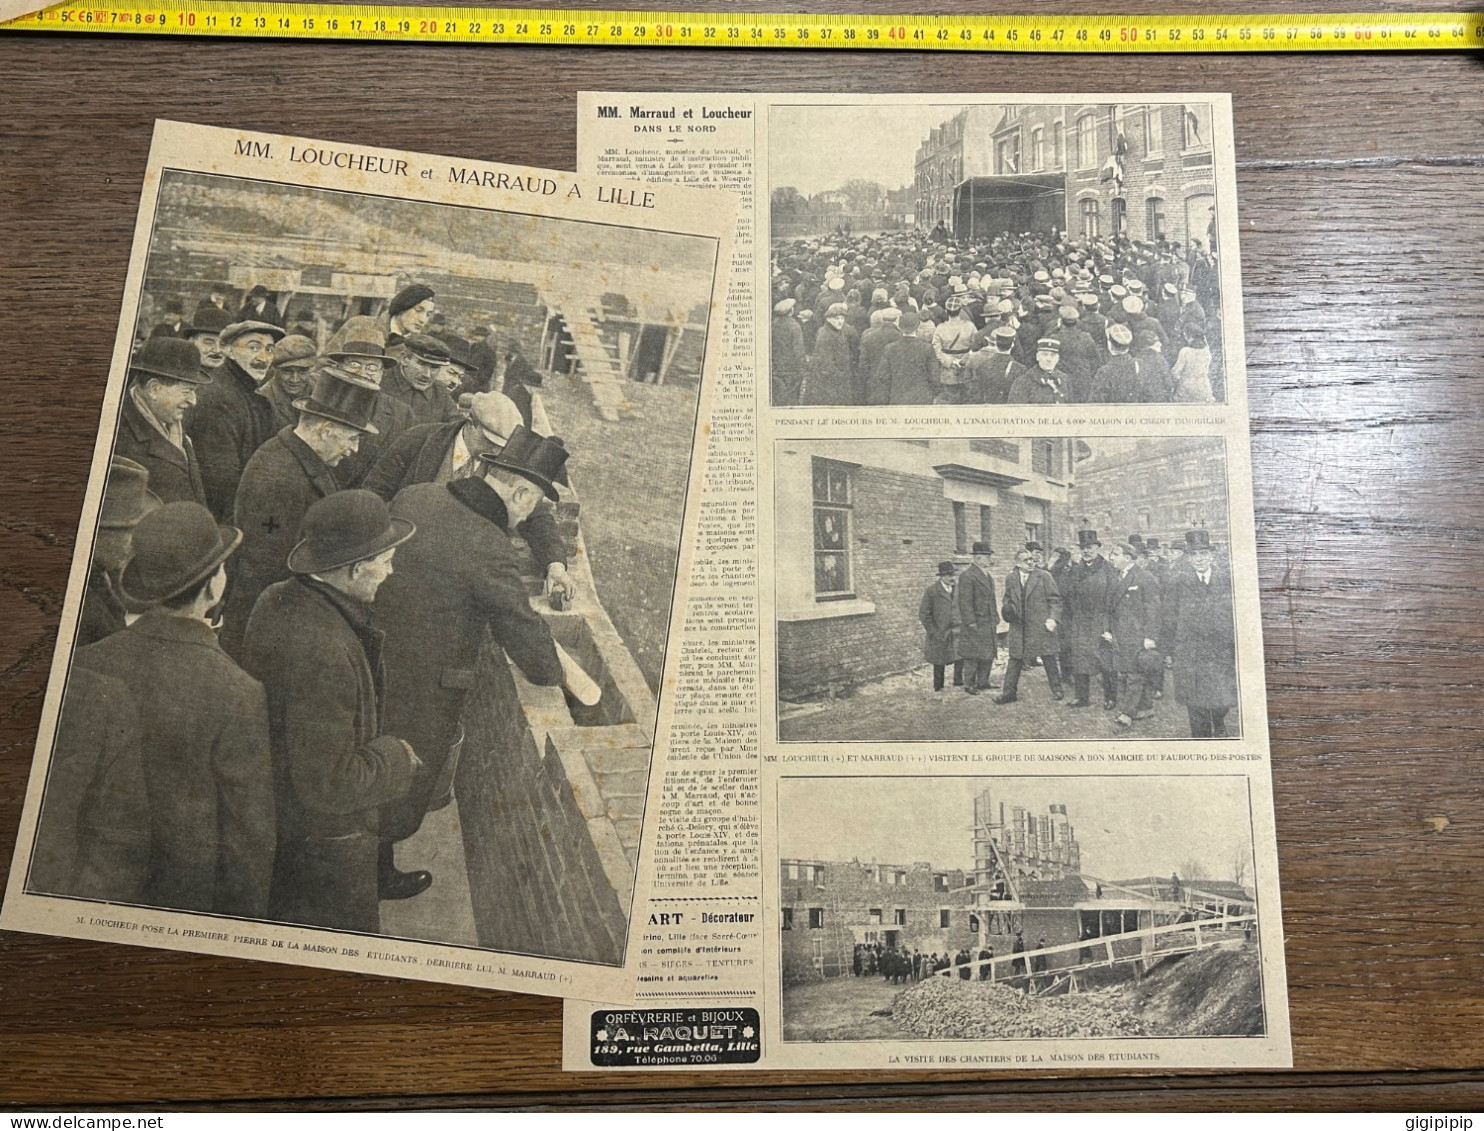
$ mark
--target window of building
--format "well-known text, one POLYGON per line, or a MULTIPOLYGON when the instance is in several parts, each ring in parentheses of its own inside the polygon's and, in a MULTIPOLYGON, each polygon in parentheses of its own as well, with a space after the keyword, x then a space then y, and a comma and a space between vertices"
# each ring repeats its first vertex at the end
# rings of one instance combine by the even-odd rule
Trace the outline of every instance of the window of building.
POLYGON ((1079 168, 1090 168, 1096 166, 1096 129, 1095 114, 1089 113, 1078 118, 1076 124, 1077 163, 1079 168))
POLYGON ((1021 140, 1019 130, 1012 135, 999 140, 996 145, 996 170, 1000 175, 1020 173, 1021 147, 1021 140))
POLYGON ((971 912, 968 917, 968 926, 970 931, 977 934, 981 928, 981 922, 977 914, 971 912))
POLYGON ((799 877, 799 868, 797 864, 791 863, 784 864, 784 877, 791 880, 797 880, 799 877))
POLYGON ((1211 144, 1210 107, 1206 103, 1184 104, 1182 114, 1182 144, 1185 149, 1209 149, 1211 144))
POLYGON ((993 507, 982 505, 979 508, 979 540, 987 545, 993 545, 993 507))
POLYGON ((1065 170, 1064 124, 1058 121, 1052 124, 1052 152, 1053 168, 1057 170, 1065 170))
POLYGON ((823 865, 814 865, 812 868, 812 877, 813 881, 816 885, 824 883, 825 877, 825 869, 823 865))
POLYGON ((809 929, 814 930, 823 929, 824 925, 824 909, 821 907, 814 907, 809 909, 808 913, 809 917, 809 929))
POLYGON ((1198 522, 1204 521, 1204 512, 1202 507, 1197 503, 1186 503, 1184 510, 1184 514, 1186 523, 1193 526, 1198 522))
POLYGON ((951 909, 940 909, 939 916, 939 921, 940 929, 948 929, 951 925, 951 909))
POLYGON ((1156 106, 1148 106, 1145 113, 1144 124, 1144 147, 1146 156, 1153 157, 1162 155, 1163 147, 1163 109, 1156 106))
POLYGON ((1141 532, 1146 532, 1152 530, 1152 514, 1148 509, 1142 509, 1138 514, 1139 528, 1141 532))
POLYGON ((782 910, 782 930, 787 931, 793 929, 793 907, 784 907, 782 910))
POLYGON ((881 925, 883 913, 881 908, 871 908, 868 912, 868 920, 871 925, 881 925))
POLYGON ((1115 239, 1124 234, 1126 223, 1127 201, 1121 197, 1114 197, 1111 202, 1111 222, 1112 234, 1115 239))
POLYGON ((817 601, 846 598, 853 596, 851 548, 852 495, 850 466, 814 456, 812 460, 815 594, 817 601))
POLYGON ((1030 139, 1030 153, 1031 171, 1041 172, 1045 166, 1045 132, 1043 127, 1036 127, 1031 132, 1030 139))
POLYGON ((1100 239, 1100 218, 1098 201, 1094 198, 1087 198, 1081 201, 1080 208, 1083 239, 1100 239))
POLYGON ((1022 500, 1023 517, 1026 541, 1037 541, 1045 545, 1050 541, 1051 534, 1047 513, 1047 504, 1042 500, 1026 498, 1022 500))
POLYGON ((905 926, 907 922, 907 910, 904 908, 896 908, 894 912, 894 921, 897 926, 905 926))
POLYGON ((1165 202, 1163 198, 1153 197, 1146 202, 1146 239, 1156 242, 1164 240, 1166 236, 1165 215, 1165 202))
POLYGON ((967 554, 969 546, 967 522, 967 505, 961 502, 952 502, 955 536, 955 552, 959 554, 967 554))
POLYGON ((948 890, 949 886, 948 878, 946 874, 938 873, 934 873, 934 886, 935 890, 948 890))

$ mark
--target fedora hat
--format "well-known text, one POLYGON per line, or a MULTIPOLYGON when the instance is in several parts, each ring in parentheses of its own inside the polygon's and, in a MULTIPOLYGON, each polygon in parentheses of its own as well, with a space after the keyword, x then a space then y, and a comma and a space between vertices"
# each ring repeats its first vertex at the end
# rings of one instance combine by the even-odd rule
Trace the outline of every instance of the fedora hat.
POLYGON ((215 306, 207 306, 196 310, 191 322, 182 332, 182 336, 189 337, 198 334, 219 334, 232 323, 232 316, 225 311, 215 306))
POLYGON ((483 454, 480 458, 495 466, 521 475, 538 485, 552 502, 560 498, 554 484, 564 475, 564 465, 569 455, 560 438, 548 438, 537 435, 522 424, 513 429, 501 452, 483 454))
POLYGON ((373 341, 363 340, 347 340, 342 344, 325 355, 332 359, 340 359, 353 357, 386 359, 386 354, 382 344, 373 341))
POLYGON ((287 557, 287 567, 296 574, 319 573, 347 566, 376 556, 406 541, 417 531, 415 525, 408 520, 391 517, 385 502, 373 492, 365 489, 352 489, 337 492, 316 501, 305 514, 299 529, 299 541, 287 557))
POLYGON ((148 470, 142 465, 123 456, 114 456, 111 462, 99 519, 99 526, 106 529, 133 529, 148 514, 159 507, 162 501, 147 489, 148 470))
POLYGON ((377 386, 352 380, 332 369, 323 371, 318 375, 309 396, 296 399, 291 403, 297 411, 308 413, 343 424, 369 434, 378 435, 379 431, 370 421, 376 407, 379 394, 377 386))
POLYGON ((153 605, 179 595, 208 578, 236 550, 242 539, 242 531, 230 526, 219 526, 205 506, 189 501, 177 501, 162 505, 140 521, 133 534, 133 557, 123 571, 119 587, 123 596, 137 605, 153 605))
POLYGON ((131 373, 173 382, 183 382, 193 384, 210 384, 213 377, 202 370, 200 350, 187 339, 160 337, 147 340, 135 354, 130 363, 131 373))

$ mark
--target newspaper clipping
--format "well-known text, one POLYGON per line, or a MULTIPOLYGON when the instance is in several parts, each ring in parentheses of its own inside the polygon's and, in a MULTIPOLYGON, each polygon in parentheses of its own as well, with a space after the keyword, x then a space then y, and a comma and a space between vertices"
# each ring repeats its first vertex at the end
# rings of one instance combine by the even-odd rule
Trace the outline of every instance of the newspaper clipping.
POLYGON ((1230 97, 1220 94, 874 96, 648 93, 585 93, 579 104, 579 166, 587 175, 731 189, 742 200, 683 620, 674 717, 649 787, 654 830, 642 847, 632 928, 638 986, 631 1005, 567 1001, 564 1062, 570 1070, 695 1068, 1133 1068, 1281 1066, 1291 1063, 1263 675, 1242 330, 1230 97))
POLYGON ((164 122, 157 124, 47 702, 0 924, 7 928, 532 992, 630 1001, 636 977, 628 940, 654 733, 667 733, 680 656, 666 646, 693 573, 686 501, 698 497, 697 421, 708 419, 737 202, 725 193, 164 122))

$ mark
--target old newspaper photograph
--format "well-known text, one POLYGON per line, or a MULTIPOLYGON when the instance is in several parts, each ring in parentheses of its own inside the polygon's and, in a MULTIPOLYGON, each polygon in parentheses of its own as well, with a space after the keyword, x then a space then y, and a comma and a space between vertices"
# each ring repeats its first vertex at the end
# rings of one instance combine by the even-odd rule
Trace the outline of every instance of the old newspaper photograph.
POLYGON ((46 705, 0 924, 6 928, 550 994, 629 1000, 636 985, 629 930, 655 737, 672 705, 660 692, 678 664, 670 624, 689 587, 698 422, 709 418, 734 228, 735 197, 716 192, 159 121, 154 135, 114 355, 92 363, 104 406, 46 705))
POLYGON ((563 1063, 570 1069, 1262 1067, 1291 1064, 1267 726, 1244 363, 1231 101, 1225 94, 873 95, 596 92, 579 100, 579 168, 588 173, 732 190, 742 202, 696 525, 696 553, 679 628, 676 710, 649 785, 654 834, 641 847, 632 929, 638 985, 631 1003, 566 1001, 563 1063))

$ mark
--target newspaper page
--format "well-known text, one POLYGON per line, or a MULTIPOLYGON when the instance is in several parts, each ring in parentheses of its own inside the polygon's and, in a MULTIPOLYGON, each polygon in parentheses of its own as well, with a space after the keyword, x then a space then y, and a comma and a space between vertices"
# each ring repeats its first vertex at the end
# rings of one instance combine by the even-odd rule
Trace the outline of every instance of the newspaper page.
POLYGON ((691 573, 684 510, 700 490, 691 448, 711 390, 735 219, 731 194, 159 121, 145 175, 129 275, 46 704, 0 924, 5 928, 548 994, 628 999, 635 987, 627 934, 654 734, 680 659, 664 647, 691 573))
POLYGON ((632 1008, 567 1001, 564 1062, 570 1070, 691 1068, 1171 1068, 1287 1065, 1291 1062, 1266 718, 1244 368, 1230 99, 1222 94, 887 96, 588 93, 579 100, 579 166, 584 172, 734 189, 744 198, 698 522, 697 560, 683 629, 676 723, 649 799, 659 827, 643 848, 634 928, 639 986, 632 1008))

